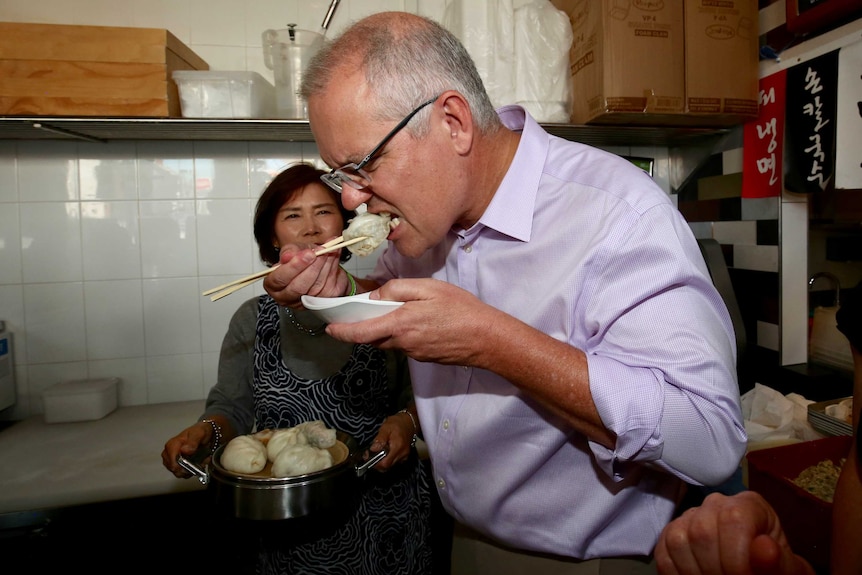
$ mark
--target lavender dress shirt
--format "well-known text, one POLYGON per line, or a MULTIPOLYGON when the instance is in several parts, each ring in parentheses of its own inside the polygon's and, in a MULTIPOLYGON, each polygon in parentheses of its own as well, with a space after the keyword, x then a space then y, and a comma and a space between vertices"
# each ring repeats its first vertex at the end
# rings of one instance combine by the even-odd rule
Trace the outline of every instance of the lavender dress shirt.
POLYGON ((484 369, 410 361, 414 393, 440 496, 447 510, 458 520, 504 544, 517 548, 583 559, 651 553, 664 526, 671 519, 684 481, 699 484, 719 484, 737 469, 746 446, 735 368, 735 336, 725 305, 714 288, 691 229, 665 193, 643 171, 616 155, 549 135, 521 107, 509 106, 497 111, 507 127, 523 133, 515 158, 486 212, 470 230, 451 230, 443 242, 416 259, 404 258, 391 246, 379 259, 372 278, 380 282, 397 277, 431 277, 452 283, 478 296, 483 301, 587 353, 591 392, 602 421, 618 437, 614 450, 589 441, 504 378, 484 369))

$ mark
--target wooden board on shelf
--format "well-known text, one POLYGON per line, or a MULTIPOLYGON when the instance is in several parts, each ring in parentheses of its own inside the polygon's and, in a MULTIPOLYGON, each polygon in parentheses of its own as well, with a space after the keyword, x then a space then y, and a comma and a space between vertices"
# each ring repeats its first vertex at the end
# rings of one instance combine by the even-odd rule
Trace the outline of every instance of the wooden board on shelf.
POLYGON ((16 23, 0 22, 0 114, 105 117, 181 117, 178 89, 170 76, 174 70, 209 70, 207 63, 166 29, 16 23))

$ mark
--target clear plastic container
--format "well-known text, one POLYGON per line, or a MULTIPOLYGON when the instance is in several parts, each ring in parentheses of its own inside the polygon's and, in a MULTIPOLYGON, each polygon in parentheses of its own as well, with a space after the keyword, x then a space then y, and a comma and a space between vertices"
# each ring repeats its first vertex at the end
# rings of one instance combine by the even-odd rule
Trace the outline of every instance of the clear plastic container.
POLYGON ((324 44, 324 35, 312 31, 297 29, 295 24, 288 24, 288 28, 279 30, 266 30, 262 35, 264 62, 267 68, 273 71, 275 81, 276 113, 279 118, 292 119, 308 119, 307 104, 298 93, 306 67, 311 59, 324 44))
POLYGON ((273 118, 275 114, 275 98, 274 87, 257 72, 196 71, 180 70, 172 72, 172 76, 179 89, 182 116, 189 118, 232 118, 257 119, 273 118))

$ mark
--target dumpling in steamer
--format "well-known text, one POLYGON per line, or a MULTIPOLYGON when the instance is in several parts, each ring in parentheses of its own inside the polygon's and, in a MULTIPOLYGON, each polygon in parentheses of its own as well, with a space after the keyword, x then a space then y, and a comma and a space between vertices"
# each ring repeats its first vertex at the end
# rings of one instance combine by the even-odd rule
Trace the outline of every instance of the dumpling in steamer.
POLYGON ((299 445, 305 445, 309 442, 306 437, 302 432, 302 428, 296 425, 295 427, 276 429, 270 437, 266 445, 267 458, 273 463, 281 450, 288 446, 299 445))
POLYGON ((331 454, 326 450, 307 445, 298 444, 284 447, 278 454, 272 466, 272 477, 291 477, 316 472, 332 466, 333 462, 331 454))
POLYGON ((226 446, 221 455, 221 465, 226 469, 233 472, 250 474, 259 472, 263 470, 267 462, 267 451, 266 447, 260 440, 248 435, 241 435, 232 439, 226 446))
POLYGON ((252 434, 253 437, 261 441, 265 446, 273 434, 275 430, 270 428, 266 428, 258 431, 252 434))
POLYGON ((336 442, 336 433, 335 429, 327 428, 326 424, 320 420, 316 420, 303 423, 298 426, 301 430, 306 439, 308 444, 314 447, 325 449, 334 446, 336 442))
POLYGON ((387 237, 391 229, 397 226, 399 222, 397 218, 393 220, 388 212, 382 212, 378 214, 365 212, 350 220, 347 228, 343 233, 343 240, 346 241, 366 235, 367 239, 348 246, 347 249, 358 256, 366 256, 371 254, 387 237))

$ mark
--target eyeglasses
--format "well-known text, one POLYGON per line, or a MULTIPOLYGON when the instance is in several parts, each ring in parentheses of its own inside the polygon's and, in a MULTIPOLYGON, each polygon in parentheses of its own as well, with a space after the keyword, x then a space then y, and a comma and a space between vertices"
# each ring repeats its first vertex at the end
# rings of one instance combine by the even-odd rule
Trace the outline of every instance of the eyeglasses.
POLYGON ((321 180, 336 192, 341 193, 344 185, 360 190, 366 188, 371 182, 371 176, 363 169, 399 131, 403 129, 417 113, 427 106, 435 102, 440 95, 422 103, 410 113, 393 128, 373 150, 358 163, 350 163, 332 170, 328 173, 321 176, 321 180))

